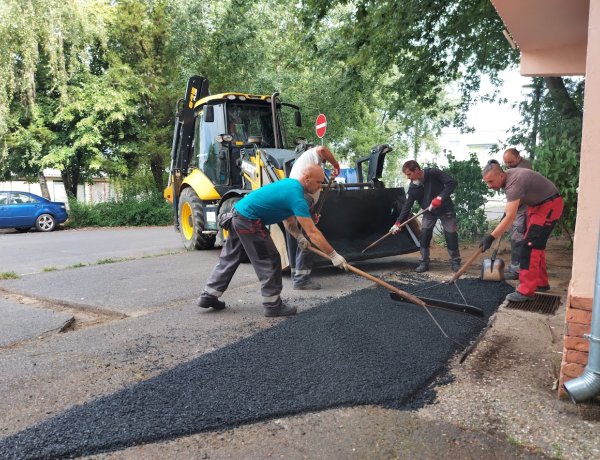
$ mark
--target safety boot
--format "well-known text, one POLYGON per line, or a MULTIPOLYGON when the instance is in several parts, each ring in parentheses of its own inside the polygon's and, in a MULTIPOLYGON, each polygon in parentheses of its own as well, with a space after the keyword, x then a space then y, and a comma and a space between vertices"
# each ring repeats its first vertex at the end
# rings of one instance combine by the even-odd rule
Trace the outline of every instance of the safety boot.
POLYGON ((224 301, 220 301, 217 297, 204 293, 197 299, 196 304, 197 306, 203 308, 212 308, 215 310, 220 310, 224 309, 226 305, 224 301))
POLYGON ((424 261, 421 261, 417 267, 416 266, 415 272, 420 273, 421 273, 425 272, 429 270, 429 263, 424 261))
POLYGON ((453 272, 457 272, 460 270, 461 266, 461 259, 452 259, 451 262, 451 269, 453 272))
POLYGON ((515 292, 510 293, 506 296, 506 300, 514 302, 533 301, 535 296, 527 296, 523 294, 518 291, 513 291, 515 292))
POLYGON ((293 285, 293 289, 296 290, 318 290, 322 289, 322 286, 318 282, 308 279, 310 280, 300 283, 294 283, 293 285))
POLYGON ((284 304, 281 304, 277 307, 265 307, 265 311, 264 316, 269 317, 292 316, 296 314, 297 310, 296 306, 288 306, 284 304))

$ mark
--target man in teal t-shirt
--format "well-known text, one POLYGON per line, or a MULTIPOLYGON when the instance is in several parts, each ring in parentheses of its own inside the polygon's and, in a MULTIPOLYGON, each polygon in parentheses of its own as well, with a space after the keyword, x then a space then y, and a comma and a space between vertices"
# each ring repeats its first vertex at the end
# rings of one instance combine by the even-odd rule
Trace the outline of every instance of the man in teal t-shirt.
POLYGON ((313 193, 320 188, 324 178, 324 171, 318 165, 309 165, 304 170, 300 180, 292 179, 284 179, 265 186, 252 192, 235 204, 228 237, 221 253, 218 263, 209 277, 202 293, 196 302, 199 307, 220 310, 225 308, 225 303, 218 299, 227 288, 244 255, 247 255, 261 283, 262 302, 267 317, 295 315, 297 307, 288 307, 281 301, 282 279, 280 256, 265 226, 283 221, 286 228, 297 240, 299 246, 306 248, 310 243, 296 224, 296 220, 311 241, 330 256, 334 265, 346 269, 346 260, 334 250, 316 227, 311 217, 304 193, 313 193))

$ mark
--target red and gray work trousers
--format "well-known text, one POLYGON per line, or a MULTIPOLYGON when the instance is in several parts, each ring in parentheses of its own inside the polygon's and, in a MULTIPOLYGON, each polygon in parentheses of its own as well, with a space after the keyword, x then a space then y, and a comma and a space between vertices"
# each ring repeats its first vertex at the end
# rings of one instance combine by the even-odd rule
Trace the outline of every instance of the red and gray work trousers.
POLYGON ((260 220, 250 220, 234 212, 229 231, 229 235, 221 252, 219 261, 207 281, 203 291, 202 296, 220 297, 227 288, 232 278, 243 258, 246 253, 261 283, 262 305, 268 310, 281 308, 282 303, 280 296, 282 289, 282 272, 280 256, 268 231, 260 220))
POLYGON ((528 208, 526 232, 523 239, 524 243, 520 261, 519 284, 517 291, 526 296, 533 296, 538 287, 543 287, 548 285, 548 278, 546 266, 545 250, 548 239, 558 220, 562 215, 564 203, 562 197, 556 195, 535 206, 529 206, 528 208))

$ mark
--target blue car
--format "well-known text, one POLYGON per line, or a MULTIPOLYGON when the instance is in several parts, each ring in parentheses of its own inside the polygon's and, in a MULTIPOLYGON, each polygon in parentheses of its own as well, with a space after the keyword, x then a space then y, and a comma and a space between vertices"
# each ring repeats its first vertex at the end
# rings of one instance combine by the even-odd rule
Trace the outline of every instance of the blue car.
POLYGON ((0 191, 0 228, 14 228, 18 231, 27 231, 34 226, 38 231, 47 232, 54 230, 60 224, 66 221, 68 216, 64 202, 54 202, 29 192, 5 191, 0 191))

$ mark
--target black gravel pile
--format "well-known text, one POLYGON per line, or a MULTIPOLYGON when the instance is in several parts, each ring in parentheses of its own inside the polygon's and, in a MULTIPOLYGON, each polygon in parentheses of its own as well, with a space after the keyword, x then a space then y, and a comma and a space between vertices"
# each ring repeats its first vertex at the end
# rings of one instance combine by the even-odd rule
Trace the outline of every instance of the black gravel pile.
MULTIPOLYGON (((448 360, 457 350, 458 346, 444 337, 421 307, 391 300, 383 288, 363 290, 329 302, 284 321, 270 329, 179 366, 156 377, 116 393, 73 408, 42 423, 0 440, 0 459, 73 457, 120 449, 128 446, 178 437, 204 431, 222 429, 266 419, 342 406, 377 404, 414 407, 420 391, 444 370, 448 360)), ((470 303, 484 309, 489 316, 513 288, 503 283, 492 283, 475 280, 460 280, 460 287, 470 303)), ((435 310, 434 315, 450 336, 464 344, 475 338, 484 326, 482 319, 442 310, 435 310)), ((443 285, 426 291, 428 297, 451 299, 456 288, 443 285)), ((404 290, 415 290, 416 286, 411 283, 404 290)))

